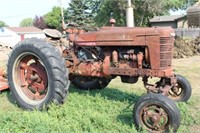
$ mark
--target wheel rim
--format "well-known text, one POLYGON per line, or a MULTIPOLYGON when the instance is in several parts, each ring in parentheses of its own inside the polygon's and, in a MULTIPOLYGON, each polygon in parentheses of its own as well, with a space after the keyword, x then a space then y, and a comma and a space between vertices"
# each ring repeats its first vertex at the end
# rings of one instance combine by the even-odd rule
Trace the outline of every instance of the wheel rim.
POLYGON ((170 120, 168 115, 166 111, 160 106, 156 105, 147 105, 149 106, 145 106, 141 111, 140 114, 140 118, 142 123, 147 130, 154 131, 165 131, 169 126, 169 120, 170 120))
POLYGON ((27 52, 25 53, 24 53, 19 56, 14 63, 13 68, 13 75, 12 75, 15 87, 16 87, 16 90, 20 97, 28 103, 31 104, 35 105, 42 102, 45 98, 48 92, 48 74, 46 70, 45 66, 41 59, 39 57, 32 53, 27 52))
POLYGON ((180 84, 177 84, 173 87, 172 88, 169 92, 169 98, 176 101, 181 100, 183 96, 184 92, 184 91, 180 84))

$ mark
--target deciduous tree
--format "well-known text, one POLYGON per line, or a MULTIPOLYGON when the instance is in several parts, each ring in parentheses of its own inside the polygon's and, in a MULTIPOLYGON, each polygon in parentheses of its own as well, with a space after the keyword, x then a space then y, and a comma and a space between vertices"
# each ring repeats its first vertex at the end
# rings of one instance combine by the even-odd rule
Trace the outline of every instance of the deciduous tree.
POLYGON ((23 19, 20 23, 21 28, 22 27, 26 27, 33 26, 33 19, 31 18, 27 18, 23 19))
POLYGON ((7 26, 6 23, 0 20, 0 28, 3 27, 7 26))
POLYGON ((54 29, 61 29, 62 24, 61 21, 62 17, 61 19, 61 11, 60 7, 54 7, 53 6, 52 11, 48 12, 45 16, 44 14, 44 20, 47 26, 48 27, 54 29))
POLYGON ((47 26, 45 22, 43 17, 41 16, 35 16, 34 20, 33 21, 33 25, 38 28, 43 30, 43 29, 47 28, 47 26))

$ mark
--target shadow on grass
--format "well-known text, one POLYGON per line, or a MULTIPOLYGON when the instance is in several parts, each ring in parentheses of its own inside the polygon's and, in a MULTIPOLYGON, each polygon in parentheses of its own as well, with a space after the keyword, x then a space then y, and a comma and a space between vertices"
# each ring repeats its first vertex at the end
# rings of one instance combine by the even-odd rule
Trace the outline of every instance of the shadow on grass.
POLYGON ((16 102, 11 94, 11 91, 10 90, 6 90, 6 94, 7 98, 11 104, 12 104, 19 107, 16 103, 16 102))
POLYGON ((82 90, 77 88, 72 85, 71 85, 69 90, 69 94, 72 93, 77 93, 81 95, 90 95, 95 97, 97 94, 101 94, 99 95, 104 98, 104 99, 117 101, 122 102, 126 101, 130 104, 132 104, 136 102, 136 100, 137 102, 140 96, 132 93, 123 92, 123 91, 113 88, 107 87, 103 89, 91 90, 82 90))
POLYGON ((128 106, 122 110, 118 116, 117 115, 117 120, 122 123, 130 126, 131 128, 133 125, 132 115, 133 105, 139 100, 140 96, 141 95, 136 95, 138 94, 124 92, 120 90, 113 88, 107 87, 103 89, 99 90, 81 90, 77 88, 72 85, 70 87, 69 94, 72 93, 77 93, 81 95, 88 95, 88 94, 94 97, 98 94, 100 94, 100 96, 107 100, 110 100, 122 102, 128 102, 128 106))

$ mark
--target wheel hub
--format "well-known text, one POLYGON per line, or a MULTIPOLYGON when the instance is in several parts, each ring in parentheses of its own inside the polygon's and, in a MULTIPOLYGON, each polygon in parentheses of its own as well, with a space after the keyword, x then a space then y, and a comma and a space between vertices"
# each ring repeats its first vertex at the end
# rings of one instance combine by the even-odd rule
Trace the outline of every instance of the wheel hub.
POLYGON ((178 100, 182 98, 183 92, 183 90, 177 83, 174 87, 173 86, 169 92, 169 97, 174 100, 178 100))
POLYGON ((150 106, 143 109, 143 114, 141 119, 142 119, 145 126, 153 130, 160 131, 164 130, 168 125, 168 117, 164 110, 160 107, 156 106, 150 106))
POLYGON ((172 91, 177 94, 179 90, 177 86, 176 86, 172 88, 172 91))
POLYGON ((42 65, 37 57, 30 55, 32 56, 27 56, 20 60, 22 61, 19 62, 19 66, 18 70, 20 70, 17 77, 19 81, 19 83, 22 88, 21 88, 25 95, 31 99, 35 100, 39 100, 43 99, 46 95, 48 83, 48 80, 46 71, 43 65, 42 65))
POLYGON ((156 122, 160 119, 155 115, 154 114, 151 118, 151 121, 155 123, 156 122))
POLYGON ((27 72, 26 78, 29 85, 29 87, 31 87, 35 92, 39 92, 40 93, 44 91, 46 87, 47 83, 46 73, 44 73, 44 67, 39 63, 36 63, 32 64, 28 67, 27 72))

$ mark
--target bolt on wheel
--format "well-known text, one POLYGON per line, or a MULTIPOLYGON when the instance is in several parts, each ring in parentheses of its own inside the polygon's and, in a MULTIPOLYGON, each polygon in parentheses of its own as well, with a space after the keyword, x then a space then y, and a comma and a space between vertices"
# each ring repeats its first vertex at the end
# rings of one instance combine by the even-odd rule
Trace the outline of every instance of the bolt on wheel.
POLYGON ((141 117, 141 121, 143 121, 144 125, 145 125, 149 128, 156 131, 161 131, 166 129, 169 125, 168 119, 169 119, 167 114, 165 110, 162 107, 158 106, 151 105, 147 107, 145 107, 143 108, 140 115, 141 117))

